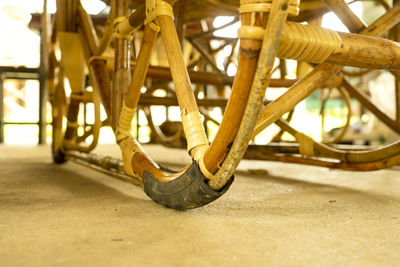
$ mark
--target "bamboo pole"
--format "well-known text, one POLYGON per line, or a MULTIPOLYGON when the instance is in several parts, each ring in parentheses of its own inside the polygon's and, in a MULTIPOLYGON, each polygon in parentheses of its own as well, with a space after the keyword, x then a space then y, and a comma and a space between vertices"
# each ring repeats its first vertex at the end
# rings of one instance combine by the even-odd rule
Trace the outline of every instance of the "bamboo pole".
POLYGON ((161 34, 163 38, 172 75, 175 86, 178 99, 180 103, 179 105, 182 112, 189 113, 194 111, 198 111, 196 101, 192 92, 191 84, 189 78, 184 61, 181 51, 177 33, 172 18, 168 16, 163 15, 158 17, 161 34))
MULTIPOLYGON (((129 44, 128 40, 121 38, 116 38, 115 41, 114 67, 112 93, 111 96, 111 124, 113 129, 116 130, 120 113, 121 113, 123 98, 126 93, 127 93, 130 83, 131 76, 130 71, 130 53, 129 44)), ((129 11, 128 6, 129 1, 125 0, 115 0, 116 7, 115 8, 116 12, 116 16, 127 16, 129 11)))
POLYGON ((170 16, 162 15, 157 17, 162 37, 166 51, 169 64, 171 69, 171 73, 175 87, 176 94, 178 99, 184 129, 188 143, 188 151, 193 158, 199 157, 198 154, 201 150, 204 151, 204 147, 208 144, 204 129, 200 120, 200 115, 194 116, 187 123, 185 117, 191 114, 199 114, 197 104, 192 89, 188 73, 186 68, 173 19, 170 16), (197 142, 202 142, 196 146, 197 142), (191 136, 195 134, 198 136, 191 136))
MULTIPOLYGON (((385 13, 375 21, 366 28, 361 31, 360 34, 371 36, 382 36, 395 26, 400 22, 400 5, 396 5, 385 13)), ((354 23, 358 23, 356 22, 354 21, 354 23)))
POLYGON ((56 23, 55 24, 57 31, 58 32, 62 31, 66 31, 66 13, 65 15, 66 9, 66 2, 68 1, 57 0, 56 3, 57 8, 58 12, 56 13, 55 18, 56 23))
POLYGON ((348 28, 350 32, 359 32, 365 28, 366 27, 364 23, 352 12, 347 4, 344 0, 323 0, 323 1, 329 8, 329 9, 333 11, 348 28))
MULTIPOLYGON (((178 106, 178 102, 176 98, 174 97, 157 97, 144 95, 140 97, 138 105, 141 106, 149 106, 153 105, 168 106, 178 106)), ((226 106, 227 100, 225 99, 198 99, 197 102, 199 106, 210 107, 220 107, 222 108, 226 106)))
POLYGON ((265 95, 265 91, 268 86, 269 81, 273 68, 274 63, 278 50, 281 35, 288 13, 289 0, 277 0, 272 2, 272 5, 265 31, 256 71, 252 85, 248 101, 237 134, 230 150, 226 158, 216 174, 209 180, 209 186, 215 190, 221 189, 231 177, 237 166, 244 155, 251 137, 252 132, 256 124, 257 118, 262 107, 263 99, 265 95))
POLYGON ((325 62, 329 63, 364 68, 387 69, 400 69, 400 44, 390 40, 381 38, 345 33, 339 33, 339 35, 342 40, 344 46, 349 49, 345 52, 331 55, 325 62), (371 51, 375 51, 372 54, 371 51))
POLYGON ((73 158, 77 163, 82 164, 89 167, 101 172, 105 173, 113 177, 118 179, 138 186, 143 187, 143 183, 141 179, 137 177, 128 176, 121 171, 123 164, 121 160, 116 158, 112 158, 108 156, 103 156, 90 153, 85 153, 72 151, 68 151, 67 154, 68 156, 73 158))
POLYGON ((143 85, 146 75, 148 68, 153 47, 158 34, 158 33, 154 31, 148 26, 145 27, 141 45, 137 61, 133 69, 133 73, 131 85, 130 85, 127 96, 125 98, 125 105, 130 108, 135 109, 139 100, 140 95, 140 91, 143 85))
MULTIPOLYGON (((243 39, 240 43, 237 74, 236 74, 231 93, 221 124, 215 137, 209 148, 206 152, 204 158, 204 165, 211 173, 215 173, 218 169, 218 165, 223 162, 224 158, 226 155, 228 145, 233 142, 238 130, 248 98, 250 90, 257 64, 258 57, 261 46, 261 40, 243 39)), ((242 14, 241 19, 242 25, 247 25, 262 26, 261 16, 255 14, 253 22, 251 14, 242 14)))

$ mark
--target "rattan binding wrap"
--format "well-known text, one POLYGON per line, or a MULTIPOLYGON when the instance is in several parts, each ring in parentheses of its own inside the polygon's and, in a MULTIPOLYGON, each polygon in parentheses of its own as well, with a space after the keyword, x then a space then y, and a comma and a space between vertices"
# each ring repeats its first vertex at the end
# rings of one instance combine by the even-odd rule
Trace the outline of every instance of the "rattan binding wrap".
MULTIPOLYGON (((287 22, 283 29, 278 54, 278 58, 286 58, 315 63, 322 63, 333 54, 345 52, 348 48, 344 46, 342 40, 337 32, 312 25, 304 25, 293 22, 287 22)), ((238 31, 239 38, 244 39, 253 39, 262 40, 264 35, 264 30, 262 27, 252 26, 241 26, 238 31)))

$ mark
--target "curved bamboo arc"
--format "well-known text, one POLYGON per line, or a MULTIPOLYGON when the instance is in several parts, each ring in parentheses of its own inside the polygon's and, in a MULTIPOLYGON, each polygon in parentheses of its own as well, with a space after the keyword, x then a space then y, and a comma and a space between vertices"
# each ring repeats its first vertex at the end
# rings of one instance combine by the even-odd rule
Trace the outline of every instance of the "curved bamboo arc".
MULTIPOLYGON (((344 87, 339 87, 337 88, 343 99, 346 105, 348 110, 346 116, 346 122, 342 129, 341 130, 339 135, 335 136, 334 137, 327 140, 323 140, 324 143, 338 143, 344 136, 347 132, 350 125, 351 116, 352 116, 351 102, 349 94, 342 88, 344 87)), ((322 123, 321 127, 323 132, 324 124, 324 115, 322 111, 322 123)), ((327 101, 324 101, 323 103, 323 104, 327 101)))
MULTIPOLYGON (((223 161, 228 150, 228 147, 233 141, 239 128, 250 91, 250 90, 257 64, 259 52, 261 48, 261 42, 257 40, 241 40, 240 44, 240 48, 237 73, 234 80, 230 97, 220 126, 214 139, 204 156, 204 164, 208 171, 215 174, 219 166, 223 161)), ((243 25, 251 25, 251 14, 241 14, 241 20, 243 25)), ((255 22, 255 26, 260 26, 262 23, 260 16, 257 16, 255 22)))
POLYGON ((163 144, 171 143, 178 140, 181 137, 183 128, 181 129, 173 135, 169 136, 165 135, 164 133, 159 126, 155 125, 153 120, 150 108, 151 107, 145 106, 143 109, 147 118, 150 129, 154 132, 157 137, 161 142, 163 144))
POLYGON ((265 95, 265 91, 268 86, 270 77, 278 50, 281 35, 288 13, 289 0, 277 0, 272 2, 271 12, 269 15, 263 40, 254 80, 252 84, 249 96, 242 119, 237 134, 230 150, 222 165, 218 171, 209 182, 209 186, 215 190, 221 189, 228 181, 244 155, 250 140, 252 132, 256 124, 257 118, 262 107, 263 99, 265 95))
MULTIPOLYGON (((132 158, 130 163, 131 163, 132 168, 139 177, 143 177, 144 172, 150 173, 153 177, 162 182, 169 182, 177 178, 183 174, 186 169, 190 166, 190 164, 186 165, 181 171, 175 173, 164 170, 159 167, 141 148, 141 146, 133 137, 133 141, 135 148, 140 152, 136 152, 132 158)), ((123 146, 123 142, 128 141, 125 139, 121 141, 123 146)))
MULTIPOLYGON (((76 141, 72 143, 72 142, 65 143, 64 145, 65 149, 70 150, 74 150, 87 153, 93 150, 97 145, 102 124, 100 116, 100 100, 99 91, 97 87, 93 92, 94 115, 94 123, 91 136, 93 137, 92 141, 89 145, 85 146, 79 145, 76 141)), ((94 81, 94 77, 93 73, 90 73, 90 77, 91 81, 94 81)), ((95 85, 97 83, 91 82, 95 85)))
MULTIPOLYGON (((311 138, 308 138, 312 140, 313 148, 312 154, 316 157, 325 157, 332 158, 344 161, 346 160, 346 155, 342 153, 342 151, 335 148, 329 146, 325 144, 321 143, 314 142, 311 138)), ((275 124, 290 134, 295 137, 299 132, 295 129, 289 125, 289 123, 284 120, 280 119, 275 122, 275 124)))
POLYGON ((374 70, 372 69, 363 69, 356 71, 348 71, 344 69, 342 69, 341 73, 345 75, 345 76, 352 77, 357 77, 367 74, 372 71, 374 70))
POLYGON ((365 93, 362 91, 354 87, 348 82, 344 78, 342 82, 342 87, 352 96, 362 103, 364 107, 371 111, 377 118, 387 125, 390 129, 399 134, 400 134, 400 126, 397 122, 393 120, 387 115, 378 107, 374 105, 371 101, 369 96, 365 93))
POLYGON ((387 158, 369 162, 355 163, 327 160, 302 156, 294 155, 276 155, 269 153, 265 153, 252 150, 254 149, 249 148, 244 158, 249 159, 263 160, 276 161, 287 163, 294 163, 299 164, 310 165, 335 169, 339 169, 351 171, 371 171, 383 169, 392 167, 400 164, 400 155, 394 155, 387 158))
POLYGON ((353 163, 357 163, 372 162, 382 160, 386 158, 392 157, 400 154, 400 141, 395 142, 395 143, 379 148, 366 151, 354 152, 344 152, 342 153, 346 153, 346 157, 347 161, 345 162, 353 163))
MULTIPOLYGON (((398 141, 383 147, 367 150, 359 151, 345 150, 331 147, 325 144, 319 143, 314 141, 310 138, 313 143, 313 156, 318 157, 330 158, 342 161, 342 162, 355 164, 373 162, 383 160, 390 157, 393 157, 400 154, 400 141, 398 141)), ((279 120, 275 122, 277 125, 295 137, 299 132, 288 124, 285 120, 279 120)))

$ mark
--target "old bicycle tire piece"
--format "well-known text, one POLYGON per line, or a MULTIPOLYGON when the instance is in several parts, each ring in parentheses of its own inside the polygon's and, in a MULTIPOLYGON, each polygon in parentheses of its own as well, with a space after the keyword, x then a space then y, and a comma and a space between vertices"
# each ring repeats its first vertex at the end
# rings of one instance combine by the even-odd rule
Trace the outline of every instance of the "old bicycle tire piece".
POLYGON ((199 167, 196 162, 192 162, 192 163, 181 176, 167 183, 162 182, 153 177, 150 173, 144 171, 143 175, 144 191, 151 199, 160 204, 167 207, 179 210, 184 210, 191 209, 203 206, 217 199, 221 196, 228 190, 234 179, 233 175, 228 182, 220 191, 216 191, 209 187, 205 182, 205 178, 202 174, 199 167))

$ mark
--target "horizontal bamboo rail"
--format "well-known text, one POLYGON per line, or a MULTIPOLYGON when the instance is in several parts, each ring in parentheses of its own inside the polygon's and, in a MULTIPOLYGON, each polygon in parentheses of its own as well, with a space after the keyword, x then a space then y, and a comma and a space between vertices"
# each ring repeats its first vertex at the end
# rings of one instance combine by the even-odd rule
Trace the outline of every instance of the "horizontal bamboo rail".
POLYGON ((107 174, 122 181, 130 183, 143 188, 143 183, 140 177, 130 176, 126 175, 123 171, 123 163, 121 159, 114 158, 107 156, 103 156, 91 153, 85 153, 73 151, 67 151, 67 156, 71 158, 76 162, 99 171, 107 174))
MULTIPOLYGON (((178 100, 174 97, 157 97, 144 95, 140 97, 138 105, 141 106, 159 105, 162 106, 178 106, 178 100)), ((197 99, 197 103, 199 106, 208 107, 219 107, 224 108, 229 100, 223 99, 212 99, 208 98, 206 99, 197 99)))
MULTIPOLYGON (((194 71, 188 70, 189 77, 191 82, 195 84, 220 85, 228 85, 232 86, 235 77, 226 75, 209 72, 199 71, 194 71)), ((169 67, 164 67, 149 65, 147 72, 146 77, 153 78, 163 79, 168 80, 172 80, 172 76, 169 67)), ((295 83, 298 79, 272 79, 268 87, 289 87, 295 83)), ((136 67, 136 64, 133 64, 132 67, 133 71, 136 67)))
MULTIPOLYGON (((311 138, 307 137, 307 143, 303 144, 304 138, 299 140, 299 151, 294 151, 292 146, 292 152, 298 153, 302 153, 302 146, 307 145, 307 148, 311 149, 307 155, 302 154, 304 156, 334 159, 344 163, 360 164, 372 162, 382 161, 386 159, 395 157, 400 155, 400 141, 394 143, 389 145, 377 148, 360 150, 346 150, 340 149, 313 141, 311 138)), ((300 133, 295 129, 289 125, 285 120, 279 120, 275 122, 282 129, 286 131, 298 139, 300 133)))
POLYGON ((260 150, 254 151, 253 148, 249 148, 244 157, 246 159, 263 160, 276 161, 288 163, 292 163, 317 166, 335 169, 339 169, 353 171, 371 171, 378 170, 391 167, 400 164, 400 155, 395 155, 391 157, 371 162, 361 163, 353 163, 343 162, 335 160, 320 158, 305 157, 301 155, 270 154, 264 151, 260 150))
POLYGON ((325 62, 329 63, 364 68, 387 69, 400 69, 400 45, 390 40, 374 37, 345 33, 338 33, 343 42, 343 45, 349 49, 345 52, 331 55, 325 62), (371 51, 375 51, 372 54, 371 51))

